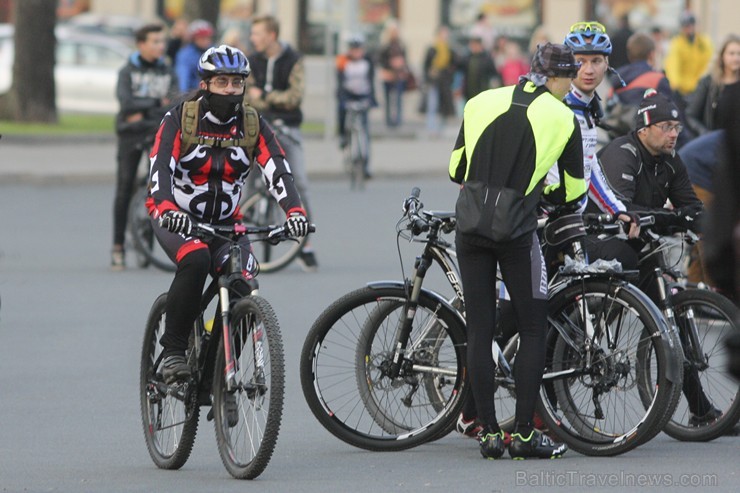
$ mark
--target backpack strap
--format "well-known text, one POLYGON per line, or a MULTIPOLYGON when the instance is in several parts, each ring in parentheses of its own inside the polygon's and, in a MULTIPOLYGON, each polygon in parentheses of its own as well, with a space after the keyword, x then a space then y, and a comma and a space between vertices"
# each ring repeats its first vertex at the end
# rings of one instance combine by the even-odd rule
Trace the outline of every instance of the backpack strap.
POLYGON ((247 104, 243 104, 244 126, 244 131, 245 135, 244 139, 239 139, 245 141, 242 145, 246 149, 248 158, 252 161, 255 153, 259 135, 259 116, 257 110, 253 107, 247 104))
POLYGON ((182 139, 181 149, 184 150, 188 148, 192 145, 198 142, 197 132, 199 119, 199 102, 197 101, 186 101, 183 105, 181 124, 181 141, 182 139))
POLYGON ((200 108, 199 101, 187 101, 183 104, 183 108, 181 122, 181 153, 194 144, 208 145, 212 147, 232 147, 236 146, 245 148, 248 157, 252 162, 254 156, 259 136, 259 116, 257 110, 250 105, 244 104, 243 109, 244 137, 239 139, 232 139, 222 140, 198 136, 199 110, 200 108))

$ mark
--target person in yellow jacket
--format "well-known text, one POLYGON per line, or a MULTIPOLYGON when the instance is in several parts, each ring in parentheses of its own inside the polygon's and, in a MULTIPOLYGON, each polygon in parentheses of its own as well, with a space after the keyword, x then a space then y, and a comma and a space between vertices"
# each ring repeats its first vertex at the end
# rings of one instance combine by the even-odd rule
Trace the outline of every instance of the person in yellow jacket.
POLYGON ((450 159, 449 174, 452 181, 461 185, 456 209, 457 223, 457 255, 465 298, 468 332, 467 361, 475 409, 461 419, 477 417, 481 427, 479 435, 480 452, 485 459, 497 459, 504 454, 506 438, 497 421, 494 406, 494 363, 491 350, 496 313, 495 279, 498 265, 510 296, 520 333, 520 345, 514 368, 517 389, 516 422, 508 450, 512 459, 561 457, 568 448, 534 429, 534 412, 545 363, 547 315, 547 273, 536 233, 538 201, 543 193, 554 203, 577 205, 588 189, 584 177, 582 134, 574 113, 562 102, 579 70, 572 50, 564 45, 547 43, 539 46, 528 72, 517 85, 487 90, 470 99, 465 106, 461 129, 450 159), (545 176, 557 160, 559 183, 544 188, 545 176), (478 213, 468 199, 475 203, 487 203, 489 208, 478 213), (492 212, 496 214, 493 221, 475 219, 492 212), (480 231, 475 223, 487 225, 480 231))
POLYGON ((665 71, 672 88, 684 97, 689 96, 695 89, 700 78, 704 75, 713 56, 713 46, 711 40, 705 35, 696 32, 696 17, 690 12, 686 11, 681 14, 680 20, 681 32, 672 39, 665 62, 665 71))

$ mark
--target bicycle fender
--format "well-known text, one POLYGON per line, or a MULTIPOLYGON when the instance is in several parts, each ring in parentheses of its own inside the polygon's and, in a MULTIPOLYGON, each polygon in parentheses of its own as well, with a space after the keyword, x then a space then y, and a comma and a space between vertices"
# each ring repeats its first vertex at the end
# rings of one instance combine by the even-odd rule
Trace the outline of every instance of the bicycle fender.
MULTIPOLYGON (((434 291, 423 288, 422 287, 420 296, 425 296, 429 297, 454 313, 457 318, 463 327, 467 327, 464 317, 440 294, 434 291)), ((407 290, 408 286, 404 283, 399 281, 392 281, 388 280, 386 281, 376 281, 367 283, 367 287, 374 289, 393 288, 407 290)))
MULTIPOLYGON (((674 327, 669 326, 662 313, 656 305, 638 288, 632 284, 625 281, 618 281, 614 284, 620 289, 627 290, 636 297, 642 300, 645 307, 650 313, 651 317, 655 320, 659 327, 659 334, 650 334, 654 337, 659 337, 664 341, 669 351, 674 353, 681 348, 677 348, 675 342, 678 338, 674 327)), ((682 382, 682 360, 680 363, 672 354, 668 354, 666 358, 666 376, 669 381, 679 384, 682 382)), ((562 282, 550 287, 548 295, 548 299, 553 298, 562 291, 570 287, 574 284, 580 283, 583 279, 571 279, 562 282)), ((594 276, 597 280, 606 276, 594 276)))

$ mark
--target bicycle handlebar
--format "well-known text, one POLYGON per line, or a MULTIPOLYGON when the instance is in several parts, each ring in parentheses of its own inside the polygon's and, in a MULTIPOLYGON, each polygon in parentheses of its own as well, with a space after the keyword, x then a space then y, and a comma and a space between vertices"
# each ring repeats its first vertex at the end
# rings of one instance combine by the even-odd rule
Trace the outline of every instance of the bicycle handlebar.
MULTIPOLYGON (((216 237, 232 241, 236 238, 247 235, 265 235, 265 241, 277 243, 281 241, 295 239, 288 232, 285 225, 251 226, 246 226, 240 223, 231 225, 216 225, 205 223, 193 223, 193 235, 201 238, 208 237, 216 237)), ((315 224, 309 224, 309 233, 313 233, 317 230, 315 224)))

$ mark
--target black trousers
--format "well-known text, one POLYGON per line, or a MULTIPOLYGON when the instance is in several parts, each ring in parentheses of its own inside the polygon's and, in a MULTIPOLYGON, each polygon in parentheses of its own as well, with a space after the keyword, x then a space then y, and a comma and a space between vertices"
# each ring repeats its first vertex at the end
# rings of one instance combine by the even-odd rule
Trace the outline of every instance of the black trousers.
POLYGON ((113 210, 113 244, 124 245, 125 233, 128 217, 128 209, 135 190, 135 181, 140 161, 145 150, 148 133, 118 134, 117 163, 116 186, 113 210))
POLYGON ((484 425, 497 425, 494 406, 495 370, 491 347, 496 325, 496 272, 499 265, 504 282, 509 292, 520 337, 520 345, 514 366, 514 375, 517 389, 516 420, 518 426, 531 426, 545 363, 547 316, 547 276, 543 257, 536 234, 532 233, 506 243, 490 243, 477 241, 458 234, 457 239, 457 254, 465 298, 468 335, 467 358, 471 386, 479 421, 484 425))

